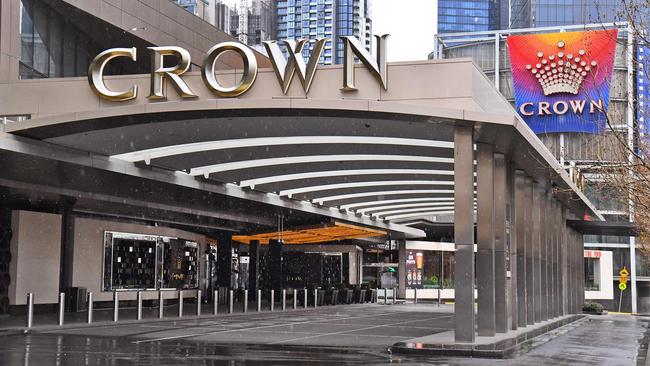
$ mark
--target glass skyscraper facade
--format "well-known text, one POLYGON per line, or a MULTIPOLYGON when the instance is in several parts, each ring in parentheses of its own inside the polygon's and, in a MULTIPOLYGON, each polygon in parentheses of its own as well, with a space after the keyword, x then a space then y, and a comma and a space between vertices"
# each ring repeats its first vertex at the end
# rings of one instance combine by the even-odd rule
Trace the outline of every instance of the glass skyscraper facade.
POLYGON ((439 0, 438 5, 438 33, 474 32, 498 29, 499 25, 499 0, 439 0))
POLYGON ((333 64, 342 63, 343 57, 343 45, 339 37, 344 36, 355 36, 370 49, 371 29, 370 8, 368 0, 281 0, 276 3, 277 23, 277 40, 292 39, 310 39, 309 44, 304 48, 303 53, 305 57, 309 56, 317 38, 325 37, 329 39, 324 49, 320 62, 324 64, 333 64))
POLYGON ((507 29, 546 27, 594 23, 610 22, 621 19, 622 3, 618 0, 603 0, 599 1, 587 0, 440 0, 438 4, 438 34, 462 32, 476 32, 507 29))
POLYGON ((622 9, 621 1, 617 0, 601 0, 597 1, 591 0, 510 0, 509 22, 501 25, 500 29, 517 28, 542 27, 550 27, 568 25, 610 22, 616 20, 620 17, 619 13, 622 9))

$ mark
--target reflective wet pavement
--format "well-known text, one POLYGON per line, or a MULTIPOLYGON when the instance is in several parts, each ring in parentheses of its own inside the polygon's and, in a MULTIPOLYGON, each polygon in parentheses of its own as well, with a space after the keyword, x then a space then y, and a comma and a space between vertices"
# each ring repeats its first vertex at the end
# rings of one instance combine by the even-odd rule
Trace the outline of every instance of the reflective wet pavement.
POLYGON ((537 338, 538 346, 514 359, 501 360, 447 358, 417 358, 390 354, 386 350, 391 344, 426 332, 430 333, 451 327, 454 321, 448 308, 439 310, 434 306, 394 306, 362 305, 346 307, 328 308, 298 312, 283 312, 226 316, 213 319, 194 319, 58 329, 45 331, 37 330, 28 334, 0 335, 0 365, 177 365, 186 364, 209 365, 306 365, 362 364, 367 365, 394 363, 413 365, 431 364, 444 365, 643 365, 643 360, 637 361, 639 345, 646 331, 647 320, 639 317, 619 316, 592 317, 580 324, 561 328, 554 334, 537 338))

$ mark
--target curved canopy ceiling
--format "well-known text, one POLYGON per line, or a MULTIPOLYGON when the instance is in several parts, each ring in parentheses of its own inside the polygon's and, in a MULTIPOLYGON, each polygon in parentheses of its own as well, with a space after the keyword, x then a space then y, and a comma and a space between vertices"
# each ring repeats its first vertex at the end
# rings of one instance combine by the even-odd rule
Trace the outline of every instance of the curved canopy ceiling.
POLYGON ((110 156, 115 159, 178 172, 210 181, 237 185, 242 188, 252 189, 385 220, 401 220, 419 215, 453 212, 453 124, 443 119, 436 120, 389 114, 379 114, 363 117, 346 117, 321 111, 304 112, 277 115, 241 116, 203 116, 199 118, 181 118, 160 122, 121 124, 104 128, 68 133, 64 131, 55 136, 50 135, 45 141, 110 156))

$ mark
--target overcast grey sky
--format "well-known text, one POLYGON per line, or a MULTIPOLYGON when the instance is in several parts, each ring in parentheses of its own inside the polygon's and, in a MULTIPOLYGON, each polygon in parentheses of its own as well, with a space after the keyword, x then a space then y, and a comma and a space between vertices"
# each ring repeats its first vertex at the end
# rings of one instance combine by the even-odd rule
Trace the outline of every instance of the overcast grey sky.
POLYGON ((372 7, 373 33, 377 35, 387 33, 391 34, 388 40, 388 61, 397 61, 424 60, 433 49, 434 34, 437 30, 437 0, 373 0, 372 7))

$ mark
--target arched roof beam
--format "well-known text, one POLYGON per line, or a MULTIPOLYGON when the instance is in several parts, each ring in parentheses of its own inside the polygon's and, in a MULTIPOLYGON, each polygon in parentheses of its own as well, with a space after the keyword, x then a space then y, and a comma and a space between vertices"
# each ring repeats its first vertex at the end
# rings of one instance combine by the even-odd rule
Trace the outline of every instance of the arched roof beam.
POLYGON ((316 198, 312 199, 312 202, 320 204, 331 201, 337 201, 357 198, 378 196, 397 195, 422 194, 448 194, 452 195, 455 191, 453 190, 389 190, 387 191, 361 192, 359 193, 346 194, 331 196, 316 198))
POLYGON ((454 158, 447 158, 420 156, 402 155, 359 154, 345 154, 343 155, 315 155, 257 159, 217 164, 192 168, 188 174, 195 176, 203 175, 208 178, 210 174, 216 173, 269 166, 298 164, 305 163, 330 162, 351 161, 399 161, 420 162, 453 164, 454 158))
POLYGON ((291 198, 293 195, 298 194, 329 190, 358 188, 367 187, 392 186, 422 186, 420 185, 429 186, 454 186, 454 181, 438 181, 416 180, 396 180, 394 181, 375 181, 353 182, 303 187, 299 188, 284 190, 279 192, 279 196, 287 196, 291 198))
POLYGON ((312 172, 298 173, 256 178, 247 180, 242 180, 239 184, 240 187, 250 187, 254 190, 255 186, 280 182, 318 178, 346 176, 375 175, 442 175, 453 176, 453 170, 439 170, 417 169, 352 169, 350 170, 336 170, 312 172))
POLYGON ((253 147, 287 145, 322 144, 365 144, 392 145, 440 148, 453 149, 453 142, 418 139, 363 136, 283 136, 279 137, 269 137, 234 139, 226 140, 198 142, 154 148, 114 155, 111 157, 131 162, 144 161, 147 165, 153 159, 185 154, 210 151, 239 148, 249 148, 253 147))
POLYGON ((369 201, 359 202, 351 204, 341 205, 339 208, 342 210, 353 210, 357 209, 361 207, 370 207, 378 205, 385 205, 397 203, 416 202, 452 202, 454 201, 453 197, 420 197, 418 198, 404 198, 400 199, 380 200, 369 201))

